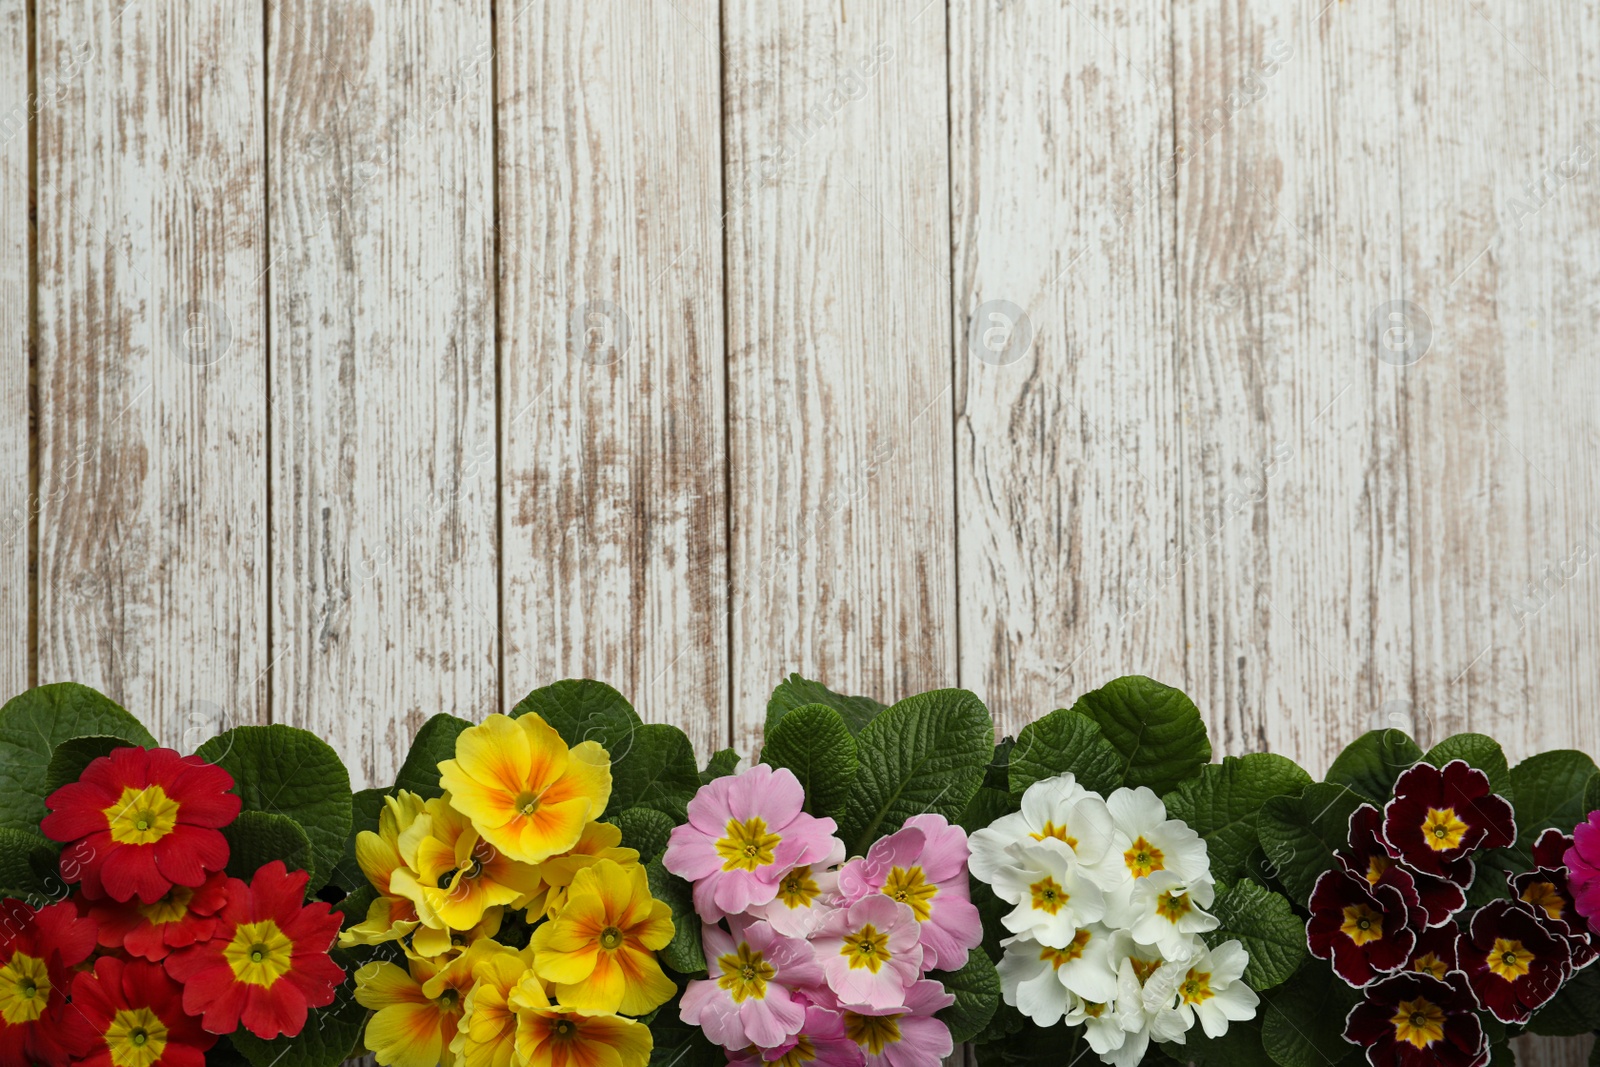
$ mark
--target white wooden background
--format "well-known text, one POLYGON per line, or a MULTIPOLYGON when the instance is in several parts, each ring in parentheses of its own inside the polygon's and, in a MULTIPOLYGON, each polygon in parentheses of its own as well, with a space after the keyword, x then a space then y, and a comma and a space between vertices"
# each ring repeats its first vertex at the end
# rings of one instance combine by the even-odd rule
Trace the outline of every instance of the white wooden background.
POLYGON ((652 720, 679 722, 700 748, 756 748, 769 688, 790 669, 884 699, 953 683, 977 690, 1009 731, 1119 673, 1146 672, 1191 692, 1225 753, 1271 748, 1321 771, 1337 749, 1370 726, 1405 726, 1425 743, 1467 728, 1495 734, 1514 756, 1563 744, 1599 752, 1600 337, 1600 7, 1582 0, 1503 5, 1482 0, 1038 0, 464 0, 410 5, 340 0, 0 0, 0 625, 0 690, 71 678, 106 689, 179 745, 238 722, 287 721, 329 736, 363 785, 390 779, 413 729, 439 709, 477 718, 560 676, 609 679, 652 720))

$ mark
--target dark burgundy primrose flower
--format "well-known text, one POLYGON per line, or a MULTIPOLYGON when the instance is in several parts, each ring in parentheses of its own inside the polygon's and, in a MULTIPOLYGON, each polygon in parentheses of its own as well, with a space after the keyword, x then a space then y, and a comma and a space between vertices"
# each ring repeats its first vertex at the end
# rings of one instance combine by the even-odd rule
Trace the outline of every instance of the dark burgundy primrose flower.
POLYGON ((1420 934, 1406 969, 1414 972, 1428 974, 1442 980, 1459 968, 1459 948, 1461 937, 1458 927, 1452 922, 1426 930, 1420 934))
POLYGON ((1314 957, 1330 960, 1336 973, 1350 985, 1358 988, 1404 967, 1411 958, 1419 933, 1427 926, 1409 875, 1398 866, 1387 869, 1375 884, 1363 877, 1340 869, 1325 872, 1317 882, 1309 903, 1312 915, 1307 927, 1308 949, 1314 957))
POLYGON ((1572 973, 1571 950, 1565 938, 1542 919, 1541 914, 1519 901, 1497 900, 1479 909, 1473 916, 1469 932, 1460 947, 1460 965, 1481 1005, 1503 1023, 1526 1023, 1536 1009, 1551 999, 1572 973))
MULTIPOLYGON (((1344 868, 1354 874, 1362 875, 1372 884, 1376 884, 1386 871, 1398 863, 1398 855, 1383 838, 1383 814, 1371 804, 1363 804, 1353 812, 1350 821, 1348 848, 1336 852, 1336 857, 1344 868)), ((1452 882, 1408 868, 1416 887, 1420 905, 1427 914, 1427 925, 1437 926, 1449 920, 1466 906, 1465 892, 1452 882)))
POLYGON ((1365 999, 1348 1014, 1344 1039, 1365 1048, 1370 1067, 1483 1067, 1490 1059, 1490 1044, 1475 1010, 1475 1005, 1458 972, 1442 980, 1423 973, 1407 972, 1378 981, 1365 991, 1365 999))
POLYGON ((1568 871, 1560 858, 1571 845, 1571 839, 1554 829, 1547 829, 1540 837, 1533 850, 1536 869, 1522 873, 1507 872, 1507 880, 1515 897, 1546 918, 1545 925, 1567 940, 1572 956, 1571 964, 1574 971, 1582 969, 1600 957, 1600 942, 1587 921, 1576 909, 1568 871))
POLYGON ((1439 768, 1420 762, 1403 773, 1395 784, 1395 795, 1385 808, 1383 834, 1385 841, 1406 865, 1422 873, 1443 878, 1464 889, 1470 887, 1475 874, 1471 856, 1477 850, 1508 847, 1515 842, 1516 828, 1511 804, 1491 791, 1487 775, 1456 759, 1439 768))

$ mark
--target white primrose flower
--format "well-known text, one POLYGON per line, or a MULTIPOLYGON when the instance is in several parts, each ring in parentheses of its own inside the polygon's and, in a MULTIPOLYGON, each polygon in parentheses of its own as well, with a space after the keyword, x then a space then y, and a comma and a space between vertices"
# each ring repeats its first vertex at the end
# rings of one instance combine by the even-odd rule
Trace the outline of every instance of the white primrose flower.
POLYGON ((1127 842, 1117 860, 1114 883, 1108 883, 1106 887, 1127 894, 1135 881, 1161 871, 1173 871, 1185 884, 1209 876, 1209 862, 1205 841, 1184 822, 1167 818, 1166 808, 1157 795, 1146 786, 1134 789, 1119 788, 1107 798, 1106 805, 1118 833, 1127 842))
POLYGON ((1187 961, 1187 970, 1178 985, 1178 1010, 1185 1020, 1186 1028, 1192 1028, 1197 1017, 1207 1037, 1220 1038, 1227 1032, 1230 1021, 1245 1021, 1254 1017, 1261 998, 1241 979, 1248 962, 1248 955, 1238 940, 1228 940, 1210 951, 1203 947, 1187 961))
POLYGON ((1162 870, 1136 880, 1127 894, 1108 902, 1109 921, 1129 931, 1137 943, 1155 948, 1168 960, 1188 959, 1200 942, 1195 935, 1216 929, 1220 924, 1217 918, 1205 910, 1214 902, 1214 884, 1208 876, 1186 882, 1174 871, 1162 870))
POLYGON ((1080 927, 1101 920, 1105 913, 1105 897, 1099 885, 1084 872, 1071 847, 1052 837, 1036 842, 1025 840, 1006 847, 1009 863, 996 872, 991 886, 999 898, 1015 906, 1001 921, 1014 934, 1027 936, 1051 948, 1067 949, 1080 927))
POLYGON ((1113 932, 1099 924, 1090 924, 1079 929, 1066 949, 1050 948, 1029 937, 1017 936, 1004 940, 1005 953, 998 966, 1005 1002, 1018 1009, 1041 1027, 1053 1026, 1066 1014, 1073 996, 1093 1002, 1106 1003, 1115 997, 1118 988, 1116 967, 1112 960, 1113 932))
POLYGON ((1151 1041, 1183 1044, 1189 1025, 1178 1008, 1178 988, 1188 969, 1187 961, 1168 961, 1149 947, 1136 944, 1125 931, 1118 935, 1124 952, 1119 952, 1118 991, 1114 1004, 1116 1018, 1127 1036, 1121 1046, 1101 1060, 1117 1067, 1133 1067, 1141 1061, 1151 1041))
POLYGON ((974 877, 991 884, 999 871, 1011 863, 1005 849, 1018 841, 1056 839, 1071 847, 1081 865, 1098 881, 1105 881, 1100 869, 1107 863, 1113 865, 1110 873, 1114 878, 1123 847, 1104 799, 1078 785, 1070 772, 1034 783, 1024 792, 1020 811, 1003 816, 988 827, 971 834, 969 867, 974 877))
POLYGON ((1065 1018, 1066 1026, 1082 1025, 1085 1029, 1085 1036, 1092 1050, 1098 1054, 1103 1062, 1113 1062, 1113 1057, 1123 1046, 1128 1036, 1117 1014, 1114 1002, 1088 1001, 1073 994, 1065 1018))

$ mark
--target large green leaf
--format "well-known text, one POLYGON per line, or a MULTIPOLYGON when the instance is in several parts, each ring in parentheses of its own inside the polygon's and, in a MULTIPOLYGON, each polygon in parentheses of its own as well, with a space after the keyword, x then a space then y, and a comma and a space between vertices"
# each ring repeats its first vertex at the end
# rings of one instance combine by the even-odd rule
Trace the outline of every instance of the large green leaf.
POLYGON ((1380 807, 1391 797, 1395 781, 1405 770, 1423 759, 1423 752, 1411 738, 1396 728, 1368 732, 1344 749, 1332 764, 1326 776, 1326 782, 1345 786, 1380 807))
POLYGON ((64 894, 65 885, 60 878, 57 868, 57 847, 39 834, 10 828, 0 828, 0 895, 26 897, 41 896, 56 897, 64 894))
POLYGON ((1250 955, 1243 981, 1258 992, 1280 985, 1294 974, 1306 957, 1306 928, 1288 899, 1249 880, 1242 880, 1232 885, 1219 884, 1212 911, 1222 925, 1203 937, 1211 948, 1229 939, 1237 939, 1250 955))
POLYGON ((57 683, 40 686, 17 695, 0 707, 0 826, 36 833, 46 812, 49 768, 55 748, 64 742, 78 737, 101 736, 121 738, 133 746, 156 747, 156 739, 130 714, 99 691, 74 683, 57 683))
POLYGON ((842 835, 853 855, 863 855, 875 840, 898 829, 908 817, 931 812, 953 820, 959 817, 980 785, 994 746, 992 719, 982 702, 971 692, 947 688, 907 698, 880 713, 858 734, 858 772, 847 803, 842 835))
POLYGON ((377 832, 384 799, 390 790, 373 788, 357 791, 352 798, 352 821, 341 859, 326 881, 339 885, 348 892, 354 892, 368 884, 356 858, 355 847, 359 833, 363 831, 377 832))
POLYGON ((1257 823, 1257 831, 1269 865, 1296 903, 1305 907, 1318 876, 1335 866, 1334 851, 1348 844, 1349 818, 1365 799, 1340 784, 1314 783, 1306 786, 1299 797, 1279 796, 1268 799, 1263 805, 1257 823))
POLYGON ((327 1007, 311 1010, 303 1028, 297 1036, 262 1040, 242 1026, 229 1036, 235 1047, 254 1067, 335 1067, 348 1057, 362 1053, 361 1039, 369 1014, 354 998, 353 958, 335 948, 332 953, 336 962, 346 969, 347 980, 337 988, 335 1000, 327 1007))
POLYGON ((728 1059, 725 1052, 707 1039, 701 1027, 683 1022, 679 1013, 679 999, 675 998, 658 1009, 649 1024, 652 1040, 652 1047, 647 1067, 727 1067, 728 1059))
POLYGON ((1282 1067, 1322 1067, 1356 1061, 1360 1051, 1342 1038, 1346 1017, 1360 995, 1337 978, 1328 965, 1305 966, 1283 985, 1265 995, 1262 1013, 1262 1042, 1267 1053, 1282 1067))
POLYGON ((792 771, 806 790, 806 812, 819 817, 842 819, 848 796, 856 776, 858 763, 856 741, 840 713, 829 705, 813 704, 791 710, 783 716, 766 736, 761 755, 762 762, 792 771))
POLYGON ((128 747, 129 743, 125 738, 103 735, 70 738, 57 745, 52 753, 46 773, 46 796, 65 785, 77 781, 89 764, 119 748, 128 747))
POLYGON ((237 727, 201 745, 196 754, 226 769, 234 777, 234 792, 242 798, 244 810, 283 815, 297 822, 311 843, 310 889, 315 892, 344 855, 352 821, 352 796, 348 773, 334 750, 311 732, 280 724, 237 727))
POLYGON ((296 821, 286 816, 260 811, 242 811, 233 823, 222 830, 231 850, 226 872, 231 876, 249 881, 260 867, 274 860, 282 860, 288 870, 310 869, 311 844, 305 832, 296 821))
POLYGON ((662 853, 667 846, 670 834, 675 825, 672 817, 661 811, 652 808, 636 807, 606 816, 606 820, 618 827, 622 834, 622 846, 636 850, 639 854, 641 862, 649 862, 662 853))
POLYGON ((644 864, 653 898, 669 904, 675 929, 672 941, 657 953, 661 962, 680 974, 688 976, 703 973, 707 966, 701 944, 701 924, 694 908, 690 884, 667 871, 659 858, 644 864))
POLYGON ((510 713, 513 718, 532 712, 536 713, 559 733, 569 746, 593 739, 604 747, 614 760, 642 721, 627 700, 611 686, 589 679, 568 679, 534 690, 515 705, 510 713))
POLYGON ((977 790, 967 807, 955 821, 970 834, 988 826, 998 819, 1019 809, 1019 805, 1010 793, 983 785, 977 790))
POLYGON ((1209 764, 1164 798, 1169 817, 1184 821, 1206 840, 1213 878, 1222 881, 1232 881, 1247 869, 1252 852, 1258 844, 1257 821, 1262 805, 1273 796, 1298 796, 1313 779, 1302 768, 1282 755, 1259 753, 1238 757, 1227 757, 1219 764, 1209 764))
POLYGON ((1453 760, 1461 760, 1485 773, 1494 792, 1512 800, 1513 787, 1508 762, 1500 745, 1485 735, 1473 733, 1461 733, 1444 739, 1430 749, 1423 759, 1430 764, 1441 768, 1453 760))
POLYGON ((635 807, 648 807, 667 813, 680 823, 686 819, 686 805, 700 787, 700 774, 691 742, 680 728, 666 724, 644 724, 634 728, 624 745, 611 753, 612 790, 608 810, 622 811, 635 807))
POLYGON ((1071 772, 1080 786, 1104 794, 1110 792, 1122 784, 1124 761, 1122 754, 1105 738, 1095 720, 1078 709, 1056 709, 1037 721, 1024 726, 1010 751, 1007 769, 1007 786, 1012 796, 1018 798, 1035 782, 1071 772))
POLYGON ((1134 675, 1119 678, 1079 698, 1073 707, 1092 718, 1121 758, 1122 770, 1119 784, 1131 787, 1147 786, 1158 794, 1168 793, 1210 761, 1212 752, 1204 724, 1193 702, 1183 692, 1146 677, 1134 675))
POLYGON ((928 976, 943 983, 946 993, 955 995, 955 1002, 936 1013, 949 1029, 953 1040, 958 1043, 972 1040, 984 1032, 999 1005, 1001 997, 1001 982, 995 966, 983 951, 974 950, 969 953, 965 966, 955 971, 932 972, 928 976))
POLYGON ((1529 1023, 1527 1028, 1534 1033, 1549 1036, 1579 1036, 1600 1028, 1600 964, 1594 964, 1579 972, 1565 983, 1555 997, 1537 1012, 1529 1023))
POLYGON ((808 680, 795 673, 776 687, 769 700, 764 731, 769 734, 785 714, 797 708, 812 704, 825 704, 837 710, 852 733, 858 733, 886 706, 875 699, 863 696, 846 696, 835 693, 820 683, 808 680))
MULTIPOLYGON (((1589 779, 1585 790, 1582 808, 1586 814, 1600 810, 1600 772, 1589 779)), ((1580 822, 1585 820, 1580 818, 1580 822)))
POLYGON ((472 726, 467 720, 445 713, 437 713, 428 719, 417 732, 406 758, 397 775, 394 789, 404 789, 429 799, 441 796, 443 792, 440 783, 439 763, 455 758, 456 741, 460 734, 472 726))
POLYGON ((1597 772, 1595 762, 1584 753, 1573 750, 1556 750, 1531 756, 1518 764, 1511 772, 1512 786, 1516 796, 1515 813, 1519 832, 1518 849, 1525 859, 1531 856, 1532 846, 1545 828, 1556 827, 1567 833, 1586 818, 1585 797, 1589 781, 1597 772))

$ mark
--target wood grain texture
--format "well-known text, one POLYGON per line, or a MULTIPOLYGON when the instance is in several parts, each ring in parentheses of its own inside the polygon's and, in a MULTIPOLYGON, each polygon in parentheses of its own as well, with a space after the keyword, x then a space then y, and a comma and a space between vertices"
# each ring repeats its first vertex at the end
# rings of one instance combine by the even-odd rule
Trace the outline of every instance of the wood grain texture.
POLYGON ((1170 31, 1164 7, 1127 10, 1116 4, 1006 5, 967 0, 951 7, 951 145, 953 188, 962 681, 984 696, 1006 734, 1122 673, 1145 673, 1181 687, 1184 664, 1181 574, 1168 573, 1181 548, 1178 482, 1180 459, 1171 256, 1174 190, 1161 176, 1172 155, 1170 31))
POLYGON ((341 751, 359 785, 391 781, 417 727, 440 710, 476 720, 503 707, 500 695, 496 540, 492 40, 488 0, 438 7, 289 0, 272 5, 269 63, 273 552, 273 719, 314 730, 341 751))
POLYGON ((1600 143, 1600 12, 1588 4, 1505 8, 1471 2, 1444 13, 1402 4, 1398 40, 1405 85, 1400 100, 1400 155, 1406 202, 1405 277, 1407 296, 1432 320, 1432 348, 1405 372, 1412 507, 1418 706, 1427 710, 1439 732, 1474 729, 1499 738, 1513 759, 1562 745, 1600 752, 1600 660, 1593 641, 1600 630, 1600 504, 1595 473, 1600 450, 1600 381, 1593 372, 1594 339, 1600 330, 1600 198, 1595 194, 1600 143))
POLYGON ((507 698, 563 677, 600 677, 630 696, 646 720, 675 722, 687 731, 702 757, 728 743, 724 372, 718 16, 715 0, 658 0, 645 4, 608 0, 592 4, 526 4, 499 15, 499 85, 504 628, 507 698))
POLYGON ((39 681, 76 680, 102 689, 141 717, 163 741, 190 748, 221 725, 266 718, 266 423, 261 276, 265 265, 261 12, 259 6, 228 4, 79 4, 42 0, 37 6, 37 81, 51 90, 37 112, 38 182, 39 681))
POLYGON ((32 204, 30 125, 34 102, 30 84, 30 43, 26 0, 0 0, 0 472, 0 584, 0 625, 14 637, 0 655, 0 692, 9 695, 25 689, 29 681, 31 620, 28 571, 33 523, 33 490, 30 465, 29 380, 31 353, 30 323, 32 293, 29 216, 32 204))
POLYGON ((924 0, 881 4, 785 5, 739 0, 725 4, 730 483, 735 747, 748 756, 757 746, 767 698, 777 680, 791 670, 828 680, 830 686, 887 700, 956 681, 956 651, 945 24, 939 7, 924 0))
POLYGON ((1404 427, 1398 370, 1379 359, 1365 326, 1374 309, 1400 295, 1400 209, 1393 9, 1389 3, 1305 5, 1203 1, 1174 5, 1176 135, 1178 338, 1181 405, 1169 414, 1183 423, 1184 585, 1190 692, 1207 715, 1218 751, 1281 751, 1320 774, 1341 747, 1374 726, 1409 728, 1411 652, 1404 427))

